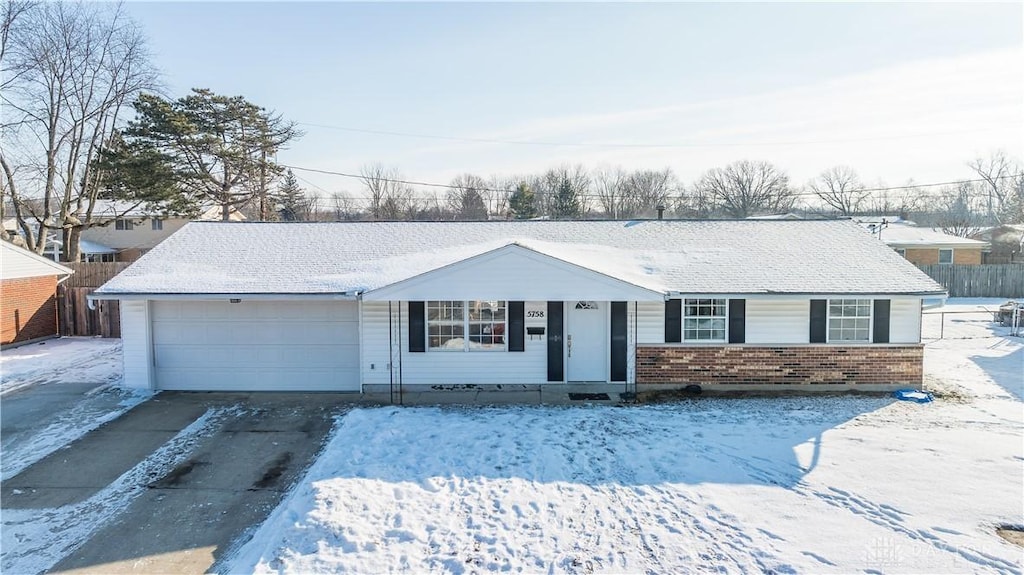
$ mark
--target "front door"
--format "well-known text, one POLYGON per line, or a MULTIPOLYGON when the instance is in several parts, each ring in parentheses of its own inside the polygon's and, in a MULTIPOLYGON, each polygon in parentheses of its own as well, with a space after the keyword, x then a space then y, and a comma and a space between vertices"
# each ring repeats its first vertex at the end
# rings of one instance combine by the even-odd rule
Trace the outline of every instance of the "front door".
POLYGON ((568 303, 566 338, 567 372, 567 380, 576 382, 587 381, 595 381, 604 382, 608 381, 608 369, 607 352, 608 348, 607 329, 608 315, 607 302, 579 301, 568 303))

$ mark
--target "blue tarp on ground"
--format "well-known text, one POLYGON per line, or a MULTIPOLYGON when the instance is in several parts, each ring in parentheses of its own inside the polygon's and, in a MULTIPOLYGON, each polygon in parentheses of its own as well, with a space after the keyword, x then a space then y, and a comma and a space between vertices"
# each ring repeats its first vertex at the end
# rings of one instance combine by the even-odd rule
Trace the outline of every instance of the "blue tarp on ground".
POLYGON ((892 393, 893 397, 905 401, 913 401, 919 403, 926 403, 934 401, 931 393, 912 389, 903 389, 901 390, 897 390, 892 393))

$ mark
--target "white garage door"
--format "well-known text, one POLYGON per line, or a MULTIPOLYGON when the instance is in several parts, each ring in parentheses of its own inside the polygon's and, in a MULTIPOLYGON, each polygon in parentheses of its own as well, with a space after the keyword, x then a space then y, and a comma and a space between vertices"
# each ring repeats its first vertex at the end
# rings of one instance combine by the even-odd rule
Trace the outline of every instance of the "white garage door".
POLYGON ((358 310, 356 302, 243 301, 235 304, 223 301, 152 302, 152 334, 156 388, 169 390, 298 391, 359 391, 359 373, 358 310))

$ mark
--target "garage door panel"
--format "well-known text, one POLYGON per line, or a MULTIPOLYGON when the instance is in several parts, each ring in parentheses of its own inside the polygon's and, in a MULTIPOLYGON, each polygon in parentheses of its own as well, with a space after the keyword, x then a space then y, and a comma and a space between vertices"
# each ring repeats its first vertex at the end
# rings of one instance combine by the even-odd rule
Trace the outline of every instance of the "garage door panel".
POLYGON ((356 302, 288 302, 256 301, 233 304, 225 302, 153 302, 153 339, 157 386, 161 389, 199 390, 359 390, 359 353, 357 309, 356 302))

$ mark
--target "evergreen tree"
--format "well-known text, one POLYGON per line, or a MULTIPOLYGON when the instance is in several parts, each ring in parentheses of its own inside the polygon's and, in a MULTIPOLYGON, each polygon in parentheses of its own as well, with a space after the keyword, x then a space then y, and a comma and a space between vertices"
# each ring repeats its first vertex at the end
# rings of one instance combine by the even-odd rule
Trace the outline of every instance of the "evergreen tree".
POLYGON ((277 204, 277 211, 281 221, 304 221, 308 219, 308 202, 304 190, 299 186, 298 181, 292 170, 288 169, 274 197, 277 204))
POLYGON ((552 217, 558 219, 569 219, 578 218, 581 214, 581 206, 579 196, 571 181, 567 178, 562 178, 557 187, 555 195, 553 199, 551 210, 552 217))
POLYGON ((245 205, 259 199, 263 213, 268 183, 282 170, 272 159, 278 150, 300 134, 292 123, 240 97, 221 96, 204 89, 194 89, 190 95, 176 100, 166 100, 157 95, 141 94, 135 103, 136 119, 130 123, 127 132, 131 143, 155 150, 168 160, 174 171, 176 182, 185 194, 198 203, 213 203, 221 206, 223 220, 228 219, 231 208, 245 205))
POLYGON ((529 185, 524 182, 520 183, 509 199, 509 207, 515 219, 520 220, 531 219, 538 216, 538 211, 536 205, 536 197, 529 185))

